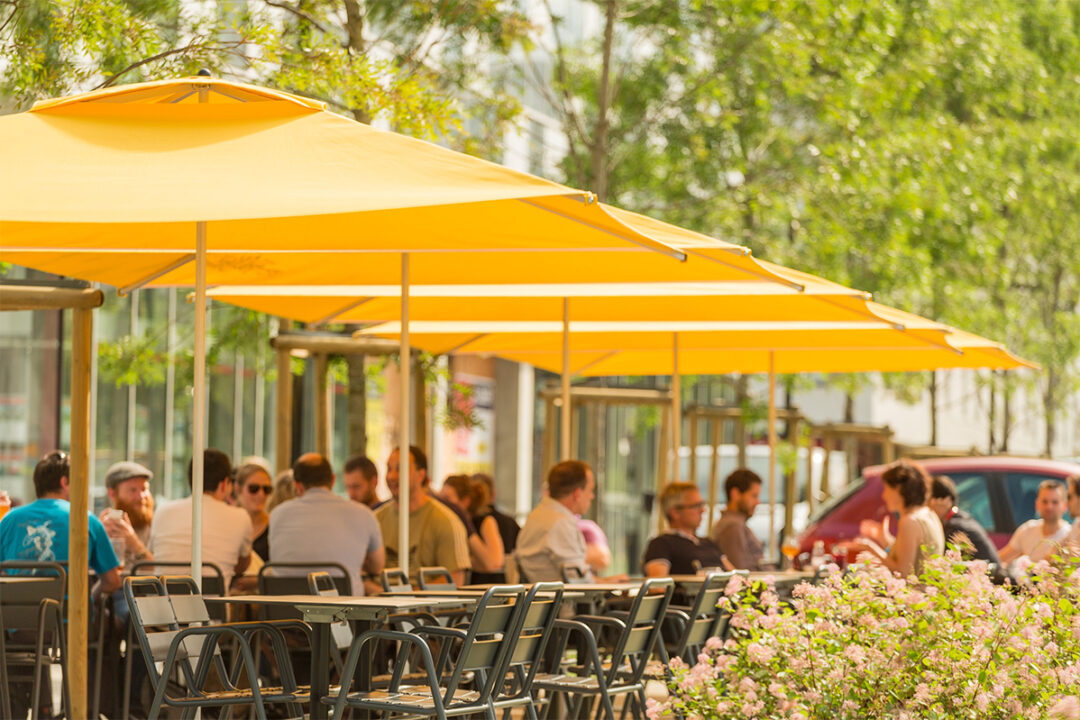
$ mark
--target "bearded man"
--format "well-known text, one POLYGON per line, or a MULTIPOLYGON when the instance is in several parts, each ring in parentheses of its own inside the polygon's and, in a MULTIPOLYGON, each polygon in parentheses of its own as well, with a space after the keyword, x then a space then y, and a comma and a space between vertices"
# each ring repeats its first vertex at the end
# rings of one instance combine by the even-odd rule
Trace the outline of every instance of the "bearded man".
POLYGON ((100 517, 110 538, 114 541, 114 548, 123 563, 123 573, 128 574, 135 563, 146 562, 154 559, 148 548, 151 527, 154 511, 154 500, 149 486, 153 476, 153 472, 136 462, 122 461, 111 466, 106 473, 105 482, 109 498, 113 507, 103 511, 100 517))

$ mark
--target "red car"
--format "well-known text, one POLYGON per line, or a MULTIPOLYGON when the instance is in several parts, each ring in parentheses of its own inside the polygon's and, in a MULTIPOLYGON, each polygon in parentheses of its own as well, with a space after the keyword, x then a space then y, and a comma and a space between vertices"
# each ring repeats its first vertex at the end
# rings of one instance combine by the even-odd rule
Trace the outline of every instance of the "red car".
MULTIPOLYGON (((1048 479, 1063 482, 1069 475, 1080 474, 1080 465, 1041 459, 997 456, 930 459, 919 461, 931 475, 948 475, 957 486, 959 497, 958 506, 972 515, 987 531, 991 539, 999 549, 1006 544, 1017 526, 1035 516, 1035 502, 1039 484, 1048 479)), ((822 540, 827 553, 837 541, 858 537, 860 521, 867 519, 881 521, 887 511, 881 497, 882 489, 881 474, 886 466, 880 465, 864 469, 863 478, 829 501, 814 514, 800 538, 801 551, 811 551, 816 541, 822 540)))

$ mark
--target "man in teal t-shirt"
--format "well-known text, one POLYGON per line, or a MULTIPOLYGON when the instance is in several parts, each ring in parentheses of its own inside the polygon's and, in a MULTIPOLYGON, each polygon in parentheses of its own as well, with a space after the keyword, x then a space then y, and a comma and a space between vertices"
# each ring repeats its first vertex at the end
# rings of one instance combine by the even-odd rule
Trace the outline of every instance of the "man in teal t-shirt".
MULTIPOLYGON (((66 563, 68 559, 70 516, 69 460, 65 453, 54 451, 43 457, 37 464, 34 471, 34 481, 37 498, 35 502, 11 510, 0 521, 0 560, 40 561, 66 563)), ((89 513, 89 566, 100 577, 95 592, 106 593, 114 591, 121 586, 120 565, 101 520, 89 513)))

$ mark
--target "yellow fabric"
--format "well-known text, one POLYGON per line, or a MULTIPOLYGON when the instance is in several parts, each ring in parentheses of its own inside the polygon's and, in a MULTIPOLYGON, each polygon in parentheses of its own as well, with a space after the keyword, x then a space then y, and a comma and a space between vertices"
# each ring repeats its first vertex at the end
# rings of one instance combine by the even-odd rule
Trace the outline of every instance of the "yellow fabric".
MULTIPOLYGON (((480 250, 624 249, 645 255, 656 249, 679 257, 677 252, 627 227, 585 193, 429 143, 365 126, 321 109, 320 104, 278 92, 226 82, 191 78, 115 89, 40 104, 29 112, 0 117, 0 155, 11 172, 0 174, 0 243, 7 261, 55 272, 84 267, 74 276, 123 286, 153 264, 164 269, 195 247, 195 222, 208 222, 208 251, 238 251, 218 258, 224 268, 251 266, 244 252, 353 250, 372 252, 480 250), (59 249, 103 250, 102 256, 66 257, 59 249), (209 102, 198 103, 200 88, 206 86, 209 102), (154 253, 154 261, 134 255, 132 250, 154 253)), ((336 262, 322 257, 324 274, 332 277, 336 262)), ((184 283, 192 270, 167 280, 184 283)), ((255 273, 247 281, 269 282, 255 273)))

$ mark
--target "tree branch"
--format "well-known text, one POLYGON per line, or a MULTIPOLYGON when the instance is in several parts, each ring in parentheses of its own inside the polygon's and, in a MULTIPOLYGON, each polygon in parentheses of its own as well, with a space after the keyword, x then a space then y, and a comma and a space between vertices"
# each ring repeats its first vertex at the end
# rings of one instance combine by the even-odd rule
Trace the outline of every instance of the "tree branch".
POLYGON ((315 27, 321 32, 325 34, 330 34, 330 31, 319 21, 307 13, 286 3, 273 0, 264 0, 266 5, 284 10, 309 23, 315 27))

